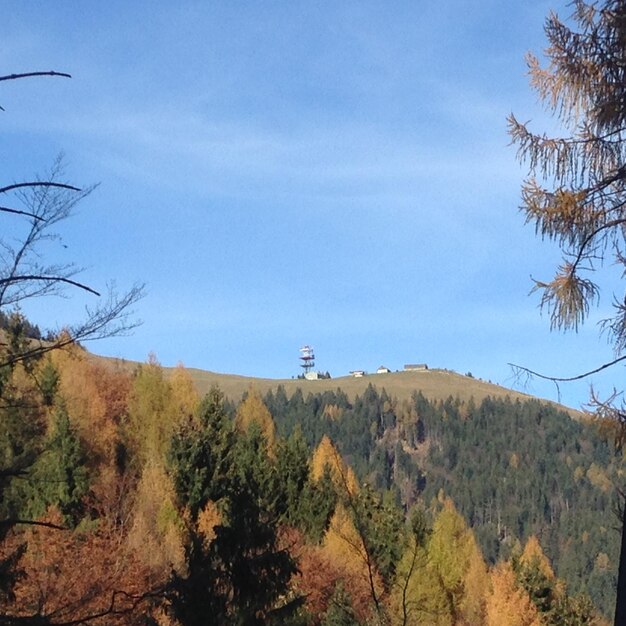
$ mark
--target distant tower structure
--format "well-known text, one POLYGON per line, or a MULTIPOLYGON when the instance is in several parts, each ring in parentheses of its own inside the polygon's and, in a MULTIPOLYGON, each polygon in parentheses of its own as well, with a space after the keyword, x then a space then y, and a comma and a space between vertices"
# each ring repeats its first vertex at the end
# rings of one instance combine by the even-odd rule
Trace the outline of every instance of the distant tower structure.
POLYGON ((310 373, 312 369, 315 365, 314 359, 315 359, 313 348, 307 345, 306 345, 299 349, 301 354, 300 359, 301 363, 300 364, 304 371, 304 376, 307 377, 310 373))

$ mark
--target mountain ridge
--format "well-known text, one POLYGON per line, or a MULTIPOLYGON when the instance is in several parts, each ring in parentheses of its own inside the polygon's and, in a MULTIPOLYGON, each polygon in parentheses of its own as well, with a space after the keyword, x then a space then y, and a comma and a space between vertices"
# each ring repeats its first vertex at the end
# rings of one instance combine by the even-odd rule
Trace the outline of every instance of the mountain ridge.
MULTIPOLYGON (((211 371, 182 365, 189 374, 201 396, 206 394, 212 386, 217 385, 225 396, 237 403, 252 388, 264 395, 282 386, 288 398, 298 389, 303 393, 320 393, 341 389, 351 399, 363 394, 370 385, 380 390, 384 388, 389 395, 400 400, 409 400, 414 393, 420 392, 430 401, 445 400, 451 396, 462 401, 468 401, 472 398, 478 402, 487 397, 526 400, 538 400, 565 411, 578 420, 585 414, 581 411, 557 402, 443 368, 435 368, 417 371, 398 371, 380 374, 375 373, 357 377, 351 375, 325 379, 311 380, 294 378, 284 379, 257 377, 211 371)), ((108 361, 120 363, 125 367, 139 367, 140 362, 104 357, 99 357, 108 361)), ((162 366, 166 375, 170 375, 176 370, 175 366, 162 366)))

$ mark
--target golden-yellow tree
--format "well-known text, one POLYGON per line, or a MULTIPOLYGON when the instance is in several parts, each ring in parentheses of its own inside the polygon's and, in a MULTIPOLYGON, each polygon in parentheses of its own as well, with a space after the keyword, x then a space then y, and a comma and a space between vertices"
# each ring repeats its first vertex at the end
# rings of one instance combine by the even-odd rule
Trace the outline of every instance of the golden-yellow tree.
POLYGON ((180 424, 182 420, 196 414, 200 402, 200 398, 189 371, 180 362, 174 369, 169 380, 171 391, 171 399, 173 416, 175 424, 180 424))
POLYGON ((171 479, 160 462, 150 459, 144 466, 137 488, 132 515, 132 524, 129 536, 129 543, 145 565, 155 572, 161 573, 173 570, 180 572, 184 570, 185 564, 184 544, 185 540, 185 530, 184 521, 177 510, 175 494, 171 479))
POLYGON ((522 565, 529 567, 536 567, 546 579, 553 581, 555 580, 555 575, 550 562, 546 556, 536 536, 532 534, 528 539, 519 560, 522 565))
POLYGON ((314 452, 311 463, 311 475, 314 480, 319 481, 328 467, 334 484, 336 489, 339 494, 346 494, 352 497, 358 493, 358 482, 353 470, 344 462, 340 454, 328 436, 324 435, 314 452))
POLYGON ((426 546, 421 544, 418 537, 411 533, 408 538, 406 547, 402 557, 397 567, 396 577, 389 600, 390 612, 393 626, 416 626, 427 623, 433 626, 451 626, 452 618, 446 593, 439 576, 430 559, 426 546))
POLYGON ((276 437, 275 429, 275 425, 271 414, 258 392, 254 389, 250 389, 246 398, 239 406, 235 418, 235 428, 241 432, 248 432, 253 423, 259 428, 260 432, 267 443, 268 451, 273 455, 276 437))
POLYGON ((491 587, 486 599, 486 626, 542 626, 537 610, 527 593, 517 585, 512 567, 508 562, 501 562, 493 570, 490 577, 491 587))
POLYGON ((463 582, 463 594, 459 606, 460 613, 465 623, 472 626, 480 626, 484 624, 486 599, 489 588, 489 576, 488 569, 481 551, 472 532, 469 541, 469 554, 468 563, 463 582))
POLYGON ((361 619, 378 617, 379 609, 376 605, 376 601, 381 597, 383 590, 382 581, 375 569, 363 537, 356 527, 350 511, 340 501, 337 505, 322 544, 322 553, 338 572, 343 585, 352 598, 354 609, 361 619))
POLYGON ((141 365, 135 374, 129 398, 127 430, 128 441, 137 465, 141 468, 149 459, 158 460, 163 460, 170 443, 171 437, 178 424, 176 419, 180 415, 173 410, 172 395, 172 388, 165 376, 163 369, 157 360, 155 355, 151 353, 147 363, 141 365))
POLYGON ((471 530, 467 526, 464 519, 457 511, 451 499, 445 497, 442 509, 435 518, 431 537, 428 546, 428 553, 433 568, 439 578, 446 595, 450 612, 456 622, 462 615, 462 603, 466 599, 465 588, 466 576, 468 572, 472 555, 476 553, 478 549, 471 530))

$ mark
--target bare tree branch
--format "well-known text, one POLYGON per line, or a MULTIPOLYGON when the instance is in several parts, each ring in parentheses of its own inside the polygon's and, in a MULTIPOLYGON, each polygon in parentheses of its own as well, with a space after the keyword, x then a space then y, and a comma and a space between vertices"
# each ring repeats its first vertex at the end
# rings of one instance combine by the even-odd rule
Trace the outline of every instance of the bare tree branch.
MULTIPOLYGON (((14 367, 21 362, 29 374, 37 360, 45 354, 76 343, 124 334, 140 323, 130 319, 132 306, 143 296, 143 285, 135 284, 129 291, 119 294, 109 284, 106 297, 93 308, 86 307, 83 320, 59 333, 53 342, 25 337, 26 320, 19 312, 20 303, 33 297, 65 294, 72 287, 100 297, 99 291, 73 278, 79 270, 74 264, 45 263, 47 242, 60 238, 53 230, 57 223, 71 216, 74 206, 93 190, 94 186, 83 189, 63 181, 62 157, 58 157, 49 174, 40 179, 14 183, 0 187, 0 194, 14 193, 24 207, 0 206, 0 212, 28 217, 28 228, 21 228, 18 234, 0 233, 0 313, 4 321, 12 321, 0 338, 0 404, 0 411, 18 401, 30 422, 36 414, 26 400, 22 401, 5 382, 10 379, 14 367)), ((0 626, 71 626, 112 621, 107 619, 126 615, 143 611, 142 603, 162 593, 153 581, 136 590, 135 594, 116 589, 126 584, 117 582, 98 587, 89 581, 86 592, 77 599, 51 610, 38 596, 28 609, 17 602, 14 606, 15 614, 8 613, 4 605, 0 610, 0 626)), ((5 454, 4 467, 0 467, 0 502, 10 481, 24 478, 41 450, 36 449, 16 452, 13 456, 5 454)), ((5 519, 0 519, 0 542, 4 542, 11 528, 22 525, 57 530, 68 530, 57 523, 24 519, 18 507, 14 512, 9 505, 5 519)), ((4 561, 2 574, 10 576, 3 584, 2 592, 10 595, 21 574, 14 557, 12 562, 4 561)), ((40 76, 54 76, 72 78, 70 74, 54 71, 37 71, 0 76, 0 82, 40 76)), ((65 552, 70 533, 62 534, 59 545, 65 552)), ((88 567, 94 565, 90 554, 88 567)))
POLYGON ((520 371, 534 377, 553 382, 570 382, 583 379, 613 366, 618 363, 626 360, 626 355, 623 355, 612 360, 600 366, 593 369, 577 375, 569 377, 561 377, 545 375, 525 367, 511 363, 507 364, 516 371, 520 371))
POLYGON ((59 282, 71 285, 89 292, 97 296, 101 295, 100 293, 85 284, 61 276, 29 275, 20 275, 18 276, 13 276, 4 279, 0 279, 0 286, 25 281, 36 281, 55 282, 59 282))
POLYGON ((11 518, 7 519, 0 520, 0 534, 3 528, 11 528, 17 525, 23 525, 43 527, 49 528, 57 530, 67 530, 67 528, 50 522, 32 520, 28 519, 11 518))
POLYGON ((93 310, 87 309, 86 320, 81 324, 67 328, 61 332, 58 339, 52 342, 31 341, 31 347, 25 349, 16 354, 5 355, 0 361, 0 367, 8 366, 38 358, 50 352, 63 349, 71 345, 84 342, 125 335, 141 324, 140 320, 129 320, 133 312, 131 307, 144 296, 144 284, 137 284, 122 296, 118 296, 110 287, 106 301, 98 308, 93 310))
POLYGON ((31 77, 44 76, 53 76, 71 78, 73 77, 70 74, 61 72, 53 71, 34 71, 36 72, 19 73, 15 73, 7 75, 0 76, 0 81, 14 80, 19 79, 31 77))
POLYGON ((22 188, 43 187, 53 187, 75 191, 81 191, 81 189, 72 185, 51 181, 34 181, 32 182, 28 182, 16 183, 0 188, 0 193, 7 193, 7 192, 22 188))
POLYGON ((10 615, 0 615, 0 626, 79 626, 83 624, 89 624, 96 620, 107 617, 118 617, 131 614, 139 608, 146 600, 161 598, 165 592, 161 586, 141 594, 133 594, 120 590, 112 590, 109 605, 97 612, 89 613, 71 620, 56 620, 53 615, 37 614, 24 616, 10 615), (126 599, 126 604, 121 603, 126 599))
POLYGON ((14 209, 8 207, 0 206, 0 212, 5 212, 13 214, 23 215, 38 220, 43 220, 43 218, 31 212, 14 209))

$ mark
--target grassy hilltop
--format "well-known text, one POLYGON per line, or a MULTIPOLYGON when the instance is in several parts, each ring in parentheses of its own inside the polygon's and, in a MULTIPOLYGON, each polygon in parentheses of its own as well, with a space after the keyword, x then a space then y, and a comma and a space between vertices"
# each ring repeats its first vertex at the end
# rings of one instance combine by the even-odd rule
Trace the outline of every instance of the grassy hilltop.
MULTIPOLYGON (((472 397, 477 403, 487 397, 502 399, 508 396, 512 399, 527 400, 534 398, 534 396, 445 369, 432 369, 421 371, 402 371, 383 374, 372 374, 361 377, 345 376, 334 378, 317 380, 260 378, 218 373, 192 368, 187 368, 201 396, 206 394, 213 385, 217 385, 227 397, 236 402, 253 386, 262 396, 282 386, 289 397, 299 388, 306 397, 307 393, 321 393, 340 389, 352 399, 363 394, 370 384, 379 390, 385 389, 389 396, 402 400, 409 400, 414 392, 420 391, 430 401, 444 400, 451 396, 467 402, 472 397)), ((579 412, 555 403, 549 402, 577 417, 579 412)), ((174 368, 166 368, 170 373, 174 368)))

